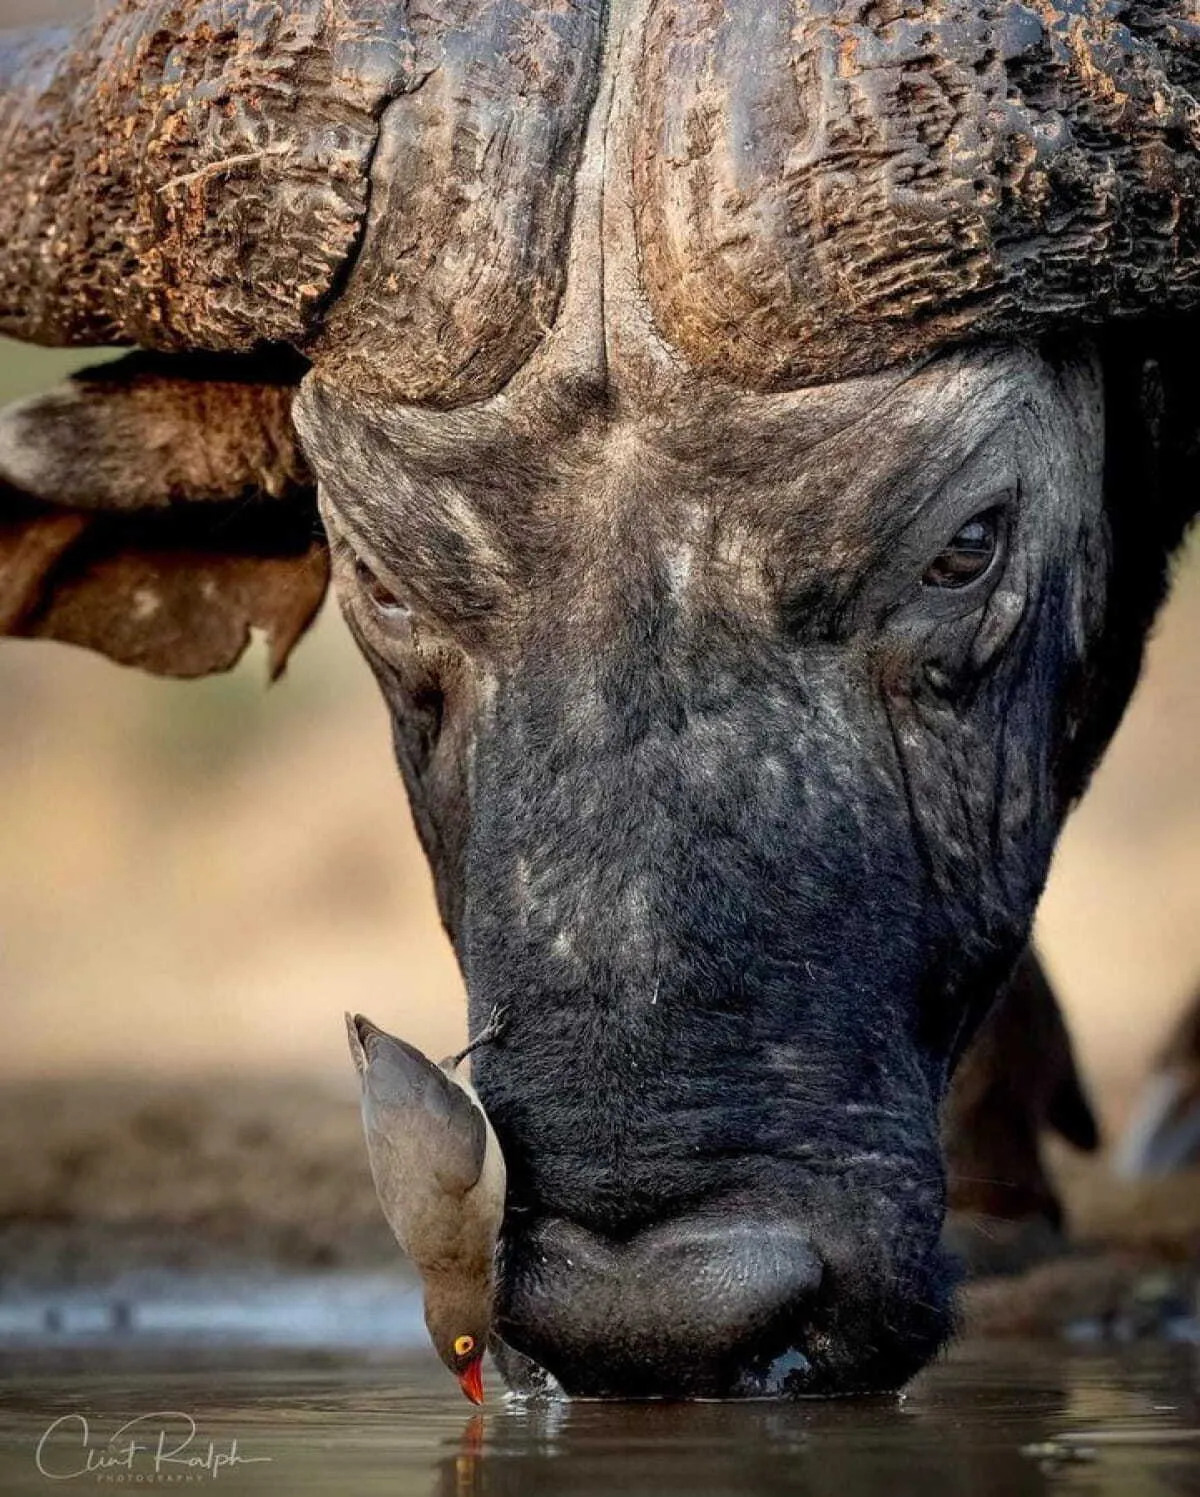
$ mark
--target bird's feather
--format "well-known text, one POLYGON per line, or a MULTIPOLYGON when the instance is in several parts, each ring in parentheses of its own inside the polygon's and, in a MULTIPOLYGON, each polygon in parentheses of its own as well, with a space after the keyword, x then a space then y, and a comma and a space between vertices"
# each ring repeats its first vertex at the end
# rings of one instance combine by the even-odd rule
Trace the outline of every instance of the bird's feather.
POLYGON ((443 1191, 463 1195, 479 1181, 487 1148, 487 1124, 481 1109, 458 1082, 411 1045, 383 1031, 362 1016, 347 1016, 351 1051, 363 1082, 363 1112, 370 1143, 372 1134, 398 1165, 397 1154, 410 1157, 413 1181, 432 1178, 443 1191))

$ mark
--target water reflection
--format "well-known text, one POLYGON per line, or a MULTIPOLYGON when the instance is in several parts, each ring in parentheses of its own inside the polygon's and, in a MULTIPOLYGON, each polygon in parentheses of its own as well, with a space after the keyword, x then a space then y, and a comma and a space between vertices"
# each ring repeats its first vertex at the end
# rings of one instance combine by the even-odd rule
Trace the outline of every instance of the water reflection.
POLYGON ((797 1493, 820 1497, 1010 1497, 1069 1492, 1095 1497, 1180 1497, 1200 1491, 1200 1445, 1099 1444, 1088 1461, 1041 1460, 1022 1453, 1031 1443, 1051 1444, 1066 1433, 1100 1429, 1137 1439, 1139 1432, 1198 1427, 1196 1367, 1189 1349, 1133 1347, 1114 1353, 1053 1348, 967 1346, 919 1380, 907 1398, 792 1404, 602 1404, 493 1401, 482 1413, 472 1414, 432 1354, 374 1361, 366 1355, 315 1357, 230 1351, 119 1358, 97 1352, 51 1362, 35 1357, 13 1358, 0 1372, 0 1491, 6 1496, 49 1489, 32 1458, 41 1431, 57 1416, 85 1409, 98 1429, 153 1410, 186 1410, 203 1438, 227 1449, 230 1441, 262 1463, 224 1472, 212 1485, 225 1497, 265 1497, 276 1492, 391 1497, 595 1497, 683 1497, 797 1493))
POLYGON ((815 1415, 804 1408, 743 1405, 691 1405, 624 1407, 579 1406, 513 1410, 481 1427, 466 1430, 460 1450, 440 1464, 439 1497, 532 1497, 569 1492, 575 1497, 606 1497, 616 1489, 665 1497, 702 1492, 713 1497, 775 1493, 786 1490, 841 1497, 885 1487, 891 1491, 998 1493, 1038 1489, 1017 1445, 1004 1449, 980 1438, 980 1429, 916 1428, 924 1422, 900 1407, 855 1402, 815 1415))
POLYGON ((916 1497, 996 1497, 1064 1490, 1064 1484, 1098 1497, 1162 1497, 1200 1491, 1200 1447, 1136 1444, 1137 1421, 1160 1429, 1166 1420, 1195 1419, 1195 1380, 1186 1357, 1169 1358, 1142 1391, 1137 1378, 1091 1359, 1051 1357, 1034 1363, 1003 1358, 954 1363, 931 1372, 905 1400, 852 1400, 818 1404, 680 1404, 674 1405, 516 1404, 497 1416, 478 1416, 467 1423, 458 1452, 440 1462, 437 1497, 594 1497, 617 1490, 665 1497, 702 1492, 713 1497, 796 1492, 818 1497, 854 1497, 861 1493, 912 1493, 916 1497), (1022 1453, 1033 1442, 1088 1428, 1127 1428, 1134 1443, 1041 1460, 1022 1453))

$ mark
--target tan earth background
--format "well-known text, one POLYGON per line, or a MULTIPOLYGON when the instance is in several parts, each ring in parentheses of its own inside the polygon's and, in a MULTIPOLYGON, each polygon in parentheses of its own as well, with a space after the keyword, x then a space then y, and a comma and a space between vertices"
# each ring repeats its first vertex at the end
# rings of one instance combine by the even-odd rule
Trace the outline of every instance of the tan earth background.
MULTIPOLYGON (((228 676, 190 684, 153 680, 60 645, 0 641, 0 1158, 0 1274, 85 1272, 75 1228, 99 1217, 128 1233, 169 1218, 180 1263, 191 1260, 197 1232, 234 1242, 262 1229, 276 1254, 327 1264, 382 1250, 357 1130, 341 1011, 356 1007, 437 1055, 452 1049, 464 1034, 463 991, 393 763, 384 710, 333 606, 329 606, 277 685, 267 690, 261 649, 228 676), (46 1257, 46 1231, 66 1246, 46 1257)), ((1179 561, 1173 597, 1154 634, 1141 687, 1099 774, 1065 831, 1039 915, 1038 934, 1109 1137, 1117 1132, 1154 1051, 1200 979, 1200 671, 1200 544, 1179 561)), ((89 358, 0 343, 0 400, 44 388, 89 358)), ((0 3, 0 24, 80 11, 79 4, 0 3)))

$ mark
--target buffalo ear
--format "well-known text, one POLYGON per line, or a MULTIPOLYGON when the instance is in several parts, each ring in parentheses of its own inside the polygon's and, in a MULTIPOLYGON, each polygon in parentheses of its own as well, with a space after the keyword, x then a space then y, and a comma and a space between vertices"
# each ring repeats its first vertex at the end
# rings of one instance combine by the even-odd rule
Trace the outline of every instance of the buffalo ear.
POLYGON ((315 510, 315 487, 301 456, 289 415, 299 369, 265 360, 135 354, 117 363, 85 372, 58 389, 0 411, 0 634, 55 639, 87 647, 157 674, 191 677, 228 669, 239 659, 256 628, 265 634, 273 678, 319 609, 328 583, 327 554, 315 510))

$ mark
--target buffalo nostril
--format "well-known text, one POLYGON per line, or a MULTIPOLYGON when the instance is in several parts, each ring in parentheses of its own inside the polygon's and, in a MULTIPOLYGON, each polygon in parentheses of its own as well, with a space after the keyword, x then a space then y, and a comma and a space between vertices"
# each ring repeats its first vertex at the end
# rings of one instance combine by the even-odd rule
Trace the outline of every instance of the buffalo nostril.
POLYGON ((646 1281, 641 1297, 644 1308, 661 1323, 691 1328, 702 1339, 708 1334, 719 1342, 754 1334, 798 1302, 810 1300, 820 1286, 822 1265, 806 1238, 792 1225, 711 1221, 691 1219, 643 1232, 625 1249, 624 1270, 646 1281))

